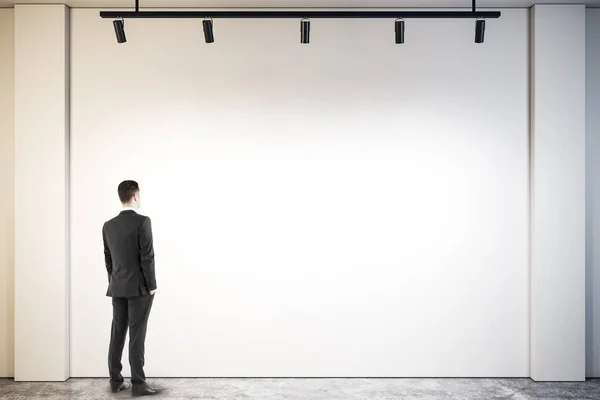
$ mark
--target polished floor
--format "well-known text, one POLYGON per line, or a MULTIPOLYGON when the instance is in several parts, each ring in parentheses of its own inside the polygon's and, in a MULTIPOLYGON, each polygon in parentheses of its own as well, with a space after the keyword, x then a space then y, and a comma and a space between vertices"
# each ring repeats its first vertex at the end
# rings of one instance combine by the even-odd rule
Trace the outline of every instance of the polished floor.
MULTIPOLYGON (((600 380, 591 380, 579 383, 537 383, 527 379, 314 379, 240 379, 236 378, 222 379, 155 379, 148 382, 164 390, 161 394, 151 398, 162 399, 274 400, 373 400, 412 399, 426 400, 431 399, 474 399, 478 400, 499 399, 525 400, 530 399, 600 399, 600 380)), ((63 383, 17 383, 9 379, 0 379, 0 399, 23 400, 43 399, 56 400, 79 399, 91 400, 131 398, 131 390, 115 394, 109 392, 107 379, 71 379, 63 383)))

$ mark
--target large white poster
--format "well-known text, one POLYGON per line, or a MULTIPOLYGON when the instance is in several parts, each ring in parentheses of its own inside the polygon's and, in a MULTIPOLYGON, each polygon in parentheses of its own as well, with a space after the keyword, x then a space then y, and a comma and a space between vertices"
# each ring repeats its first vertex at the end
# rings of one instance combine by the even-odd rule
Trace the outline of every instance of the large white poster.
POLYGON ((528 287, 528 11, 508 9, 500 20, 489 21, 484 45, 473 44, 474 21, 408 21, 405 46, 393 44, 393 21, 313 21, 310 45, 299 45, 299 21, 215 20, 215 44, 204 44, 200 20, 127 20, 127 44, 117 45, 110 21, 98 18, 97 10, 72 10, 72 145, 71 376, 106 376, 111 314, 102 250, 101 225, 119 211, 116 185, 127 178, 140 182, 143 212, 153 219, 158 289, 148 328, 146 362, 147 376, 529 376, 528 287))

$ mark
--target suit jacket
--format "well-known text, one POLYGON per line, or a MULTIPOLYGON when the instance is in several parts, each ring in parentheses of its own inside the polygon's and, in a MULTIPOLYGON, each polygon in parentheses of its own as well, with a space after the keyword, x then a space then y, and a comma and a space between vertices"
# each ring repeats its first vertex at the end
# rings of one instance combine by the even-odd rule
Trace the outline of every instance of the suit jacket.
POLYGON ((105 223, 103 227, 103 234, 105 261, 108 274, 109 286, 106 295, 112 297, 135 297, 147 294, 157 288, 155 276, 155 265, 151 221, 149 217, 141 215, 132 210, 124 210, 119 215, 105 223))

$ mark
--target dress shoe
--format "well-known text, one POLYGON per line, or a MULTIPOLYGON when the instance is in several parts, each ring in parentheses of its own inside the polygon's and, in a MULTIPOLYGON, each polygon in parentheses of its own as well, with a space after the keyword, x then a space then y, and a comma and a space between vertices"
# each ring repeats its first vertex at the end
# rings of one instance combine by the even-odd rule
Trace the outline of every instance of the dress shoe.
POLYGON ((129 383, 123 382, 119 384, 118 385, 118 386, 111 383, 111 390, 114 394, 115 393, 128 389, 130 387, 129 383))
POLYGON ((147 385, 145 385, 141 387, 136 387, 134 386, 132 390, 132 395, 135 396, 141 396, 156 395, 160 393, 161 392, 157 389, 147 385))

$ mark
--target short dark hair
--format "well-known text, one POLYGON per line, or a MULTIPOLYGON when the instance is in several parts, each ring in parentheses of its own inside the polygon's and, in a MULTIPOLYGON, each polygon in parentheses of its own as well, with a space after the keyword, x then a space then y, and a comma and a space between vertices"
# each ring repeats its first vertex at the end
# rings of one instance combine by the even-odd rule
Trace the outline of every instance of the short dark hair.
POLYGON ((118 187, 118 194, 121 202, 126 203, 130 201, 134 195, 139 191, 139 187, 137 182, 131 180, 127 180, 120 183, 118 187))

